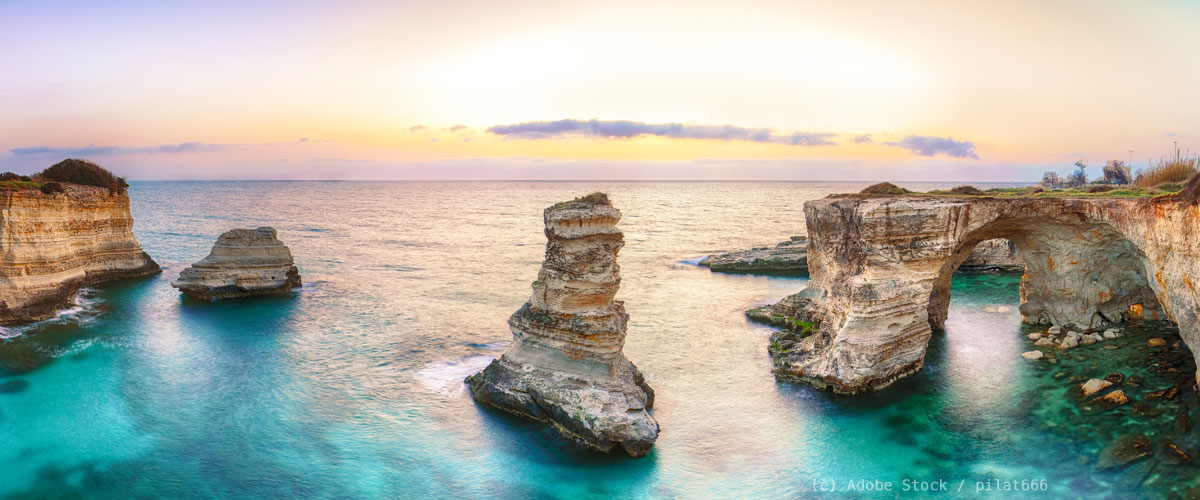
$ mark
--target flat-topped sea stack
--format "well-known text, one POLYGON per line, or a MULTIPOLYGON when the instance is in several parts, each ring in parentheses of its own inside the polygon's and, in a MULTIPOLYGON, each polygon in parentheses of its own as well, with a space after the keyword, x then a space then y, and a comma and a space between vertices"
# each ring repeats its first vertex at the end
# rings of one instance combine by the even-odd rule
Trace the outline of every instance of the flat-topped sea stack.
MULTIPOLYGON (((100 187, 37 178, 30 180, 6 181, 0 192, 0 324, 14 324, 47 318, 68 305, 80 288, 107 280, 151 275, 160 272, 160 268, 143 250, 134 236, 129 196, 123 181, 110 187, 100 187)), ((106 175, 112 174, 88 163, 106 175)))
POLYGON ((179 278, 171 284, 188 296, 202 300, 211 300, 287 293, 303 284, 289 248, 278 239, 274 227, 260 227, 255 229, 234 229, 221 234, 208 256, 182 271, 179 278))
POLYGON ((951 276, 980 242, 1004 237, 1017 246, 1026 266, 1020 289, 1022 321, 1092 332, 1133 318, 1168 319, 1177 323, 1184 342, 1195 352, 1200 346, 1200 210, 1195 199, 1200 195, 1200 180, 1194 179, 1184 194, 1151 198, 1078 198, 833 195, 804 205, 810 243, 808 257, 810 280, 806 289, 771 306, 749 312, 752 317, 809 325, 800 333, 784 330, 773 336, 771 352, 778 378, 805 382, 839 392, 852 393, 878 389, 920 369, 932 330, 944 328, 950 297, 951 276))
POLYGON ((563 434, 599 451, 609 451, 618 446, 634 457, 646 456, 658 436, 659 425, 647 411, 653 404, 654 394, 639 371, 622 353, 628 317, 621 301, 612 300, 621 285, 617 254, 624 244, 622 232, 615 226, 622 215, 601 192, 552 206, 544 210, 545 233, 548 239, 544 262, 532 287, 532 297, 507 320, 514 338, 507 351, 482 371, 465 379, 475 399, 500 409, 553 425, 563 434))

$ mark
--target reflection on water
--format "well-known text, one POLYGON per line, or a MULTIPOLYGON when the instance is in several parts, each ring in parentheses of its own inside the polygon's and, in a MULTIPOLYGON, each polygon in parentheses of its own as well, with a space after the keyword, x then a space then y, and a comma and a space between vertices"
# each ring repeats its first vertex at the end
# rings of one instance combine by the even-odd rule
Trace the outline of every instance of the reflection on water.
MULTIPOLYGON (((811 498, 814 481, 964 479, 969 492, 979 480, 1047 479, 1051 497, 1079 493, 1160 496, 1168 489, 1185 492, 1194 469, 1144 460, 1122 470, 1095 471, 1098 449, 1123 434, 1141 432, 1195 447, 1195 435, 1173 431, 1178 414, 1196 406, 1193 392, 1135 416, 1131 405, 1110 412, 1088 413, 1065 394, 1076 376, 1101 377, 1111 370, 1139 377, 1143 386, 1126 391, 1139 400, 1190 366, 1143 347, 1148 334, 1178 339, 1169 325, 1139 324, 1111 349, 1091 345, 1057 357, 1057 364, 1025 362, 1018 354, 1031 348, 1017 311, 1019 275, 956 274, 947 331, 934 334, 925 370, 880 393, 856 397, 834 396, 774 381, 765 349, 770 329, 747 322, 742 311, 802 289, 803 278, 722 275, 690 264, 706 253, 771 244, 804 232, 802 201, 862 185, 789 183, 134 183, 135 230, 146 249, 165 269, 160 276, 99 286, 87 295, 89 313, 35 325, 0 344, 0 496, 206 498, 353 497, 644 498, 675 497, 811 498), (640 460, 583 451, 543 426, 477 406, 462 390, 461 378, 503 351, 511 336, 505 319, 526 300, 543 254, 542 207, 595 190, 606 190, 623 213, 622 292, 631 316, 626 351, 658 393, 654 412, 663 432, 652 454, 640 460), (183 299, 168 284, 186 265, 206 255, 217 234, 236 226, 274 225, 297 259, 306 287, 289 296, 207 304, 183 299)), ((1046 497, 1046 493, 983 492, 982 498, 1046 497)))

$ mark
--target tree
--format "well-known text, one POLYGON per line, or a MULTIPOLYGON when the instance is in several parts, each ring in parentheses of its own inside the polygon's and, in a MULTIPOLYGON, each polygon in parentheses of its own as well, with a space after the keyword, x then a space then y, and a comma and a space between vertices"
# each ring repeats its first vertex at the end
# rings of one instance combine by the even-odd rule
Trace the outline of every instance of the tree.
POLYGON ((1086 172, 1087 164, 1082 160, 1077 160, 1074 165, 1077 169, 1075 171, 1068 175, 1067 184, 1071 186, 1081 186, 1086 184, 1088 180, 1086 172))
POLYGON ((1063 178, 1056 172, 1052 171, 1046 171, 1043 176, 1040 185, 1045 188, 1054 188, 1061 187, 1065 183, 1063 178))

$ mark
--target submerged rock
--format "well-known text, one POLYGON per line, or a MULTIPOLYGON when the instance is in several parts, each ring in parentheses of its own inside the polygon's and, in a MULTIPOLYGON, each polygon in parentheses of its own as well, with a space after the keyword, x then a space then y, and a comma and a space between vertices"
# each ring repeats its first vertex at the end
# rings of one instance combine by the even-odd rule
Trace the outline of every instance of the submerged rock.
POLYGON ((171 284, 186 295, 202 300, 209 300, 285 293, 303 285, 289 248, 277 238, 275 229, 268 227, 260 227, 256 229, 234 229, 221 235, 208 256, 182 271, 178 279, 171 284))
POLYGON ((1036 350, 1022 353, 1021 356, 1027 360, 1033 361, 1044 358, 1044 354, 1041 350, 1036 350))
POLYGON ((548 239, 544 262, 533 286, 533 295, 508 321, 514 340, 506 352, 482 371, 466 378, 474 399, 515 414, 551 424, 563 434, 599 451, 609 451, 618 446, 635 458, 648 454, 659 433, 658 423, 647 411, 653 404, 654 394, 635 365, 622 354, 628 317, 621 301, 612 300, 621 285, 617 254, 624 244, 622 232, 615 226, 621 216, 604 194, 598 193, 549 207, 544 211, 545 233, 548 239))
POLYGON ((1192 461, 1189 455, 1175 444, 1168 442, 1161 446, 1157 455, 1159 460, 1164 463, 1172 465, 1176 465, 1192 461))
POLYGON ((1099 456, 1097 467, 1103 469, 1118 467, 1148 456, 1152 453, 1152 447, 1149 438, 1143 434, 1130 434, 1121 437, 1102 449, 1099 456))
POLYGON ((1146 343, 1151 347, 1159 347, 1167 345, 1166 341, 1161 338, 1150 338, 1146 343))

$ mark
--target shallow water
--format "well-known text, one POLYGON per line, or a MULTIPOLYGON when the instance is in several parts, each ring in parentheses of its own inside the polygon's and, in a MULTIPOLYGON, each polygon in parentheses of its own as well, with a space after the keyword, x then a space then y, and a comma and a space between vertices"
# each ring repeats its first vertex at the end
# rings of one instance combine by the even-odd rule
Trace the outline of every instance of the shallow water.
POLYGON ((160 276, 105 285, 84 293, 78 307, 52 320, 0 334, 0 406, 0 495, 8 497, 302 498, 391 497, 609 498, 710 497, 798 498, 879 496, 844 491, 850 479, 889 481, 904 498, 902 480, 947 481, 951 496, 1038 498, 1069 496, 1155 497, 1188 490, 1196 468, 1162 466, 1149 459, 1116 471, 1095 471, 1098 448, 1124 432, 1152 432, 1165 439, 1175 416, 1196 402, 1168 402, 1158 418, 1134 418, 1129 407, 1094 414, 1085 412, 1067 394, 1073 376, 1101 377, 1111 370, 1144 377, 1143 390, 1159 389, 1171 375, 1154 370, 1144 338, 1152 334, 1177 340, 1170 326, 1148 323, 1132 327, 1117 351, 1093 345, 1072 350, 1056 364, 1025 362, 1018 354, 1032 348, 1017 314, 1019 274, 956 274, 947 331, 935 334, 924 371, 879 394, 844 398, 774 381, 766 349, 770 328, 747 322, 742 311, 797 292, 805 279, 715 274, 690 263, 706 253, 771 244, 804 232, 802 201, 863 187, 854 183, 152 183, 135 183, 131 191, 138 239, 165 271, 160 276), (474 405, 460 381, 503 351, 510 338, 505 319, 527 299, 544 251, 541 208, 594 190, 606 190, 623 214, 622 292, 631 319, 625 351, 658 392, 654 412, 663 432, 650 456, 636 460, 584 451, 541 426, 474 405), (275 226, 297 259, 306 286, 291 296, 211 303, 183 300, 168 284, 187 264, 203 257, 218 234, 233 227, 275 226), (976 491, 978 482, 1044 480, 1049 492, 976 491), (813 491, 832 484, 839 493, 813 491))

